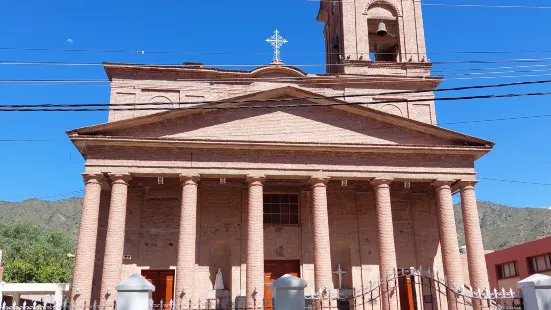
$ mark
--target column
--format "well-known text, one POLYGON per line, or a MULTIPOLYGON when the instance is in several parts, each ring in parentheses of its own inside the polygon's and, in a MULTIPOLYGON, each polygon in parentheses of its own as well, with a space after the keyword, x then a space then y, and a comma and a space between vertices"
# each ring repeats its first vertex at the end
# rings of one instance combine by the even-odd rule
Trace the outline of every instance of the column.
POLYGON ((488 288, 489 284, 485 258, 484 249, 481 232, 476 198, 474 186, 477 182, 474 181, 470 182, 461 182, 461 200, 463 220, 467 253, 468 265, 471 285, 474 290, 488 288))
POLYGON ((85 304, 90 305, 94 268, 100 204, 100 199, 102 188, 102 184, 105 180, 103 174, 99 173, 84 173, 83 177, 85 185, 80 222, 72 284, 71 302, 76 304, 77 308, 85 304))
POLYGON ((319 176, 314 176, 309 180, 312 187, 312 214, 313 226, 314 248, 314 260, 315 288, 316 292, 326 289, 333 290, 331 262, 330 239, 328 219, 327 198, 327 189, 326 185, 330 178, 319 176))
POLYGON ((109 210, 106 240, 102 276, 102 281, 100 295, 102 302, 106 297, 108 305, 112 304, 116 299, 116 293, 115 286, 121 282, 121 273, 123 257, 125 233, 125 225, 128 187, 128 183, 131 179, 130 174, 126 173, 119 174, 109 174, 111 182, 111 198, 109 210))
MULTIPOLYGON (((440 237, 444 274, 448 280, 448 288, 453 289, 463 285, 462 267, 459 255, 459 248, 452 201, 451 188, 452 181, 437 181, 433 183, 436 193, 436 199, 439 211, 440 237)), ((448 301, 449 309, 457 309, 453 292, 448 292, 448 301)))
POLYGON ((397 265, 394 237, 390 190, 390 185, 393 179, 374 179, 371 183, 374 189, 375 194, 377 229, 377 233, 379 265, 379 273, 382 281, 383 289, 381 293, 381 309, 398 309, 398 291, 394 281, 387 281, 387 279, 393 279, 397 265))
POLYGON ((249 176, 247 179, 249 191, 248 196, 248 218, 247 241, 247 255, 246 278, 246 290, 247 308, 250 309, 256 308, 261 309, 263 305, 264 293, 264 244, 263 240, 264 236, 263 219, 263 193, 264 177, 258 176, 249 176))
POLYGON ((196 246, 197 206, 197 194, 199 175, 180 175, 180 179, 182 183, 182 193, 178 247, 176 274, 176 284, 175 301, 177 306, 186 305, 191 298, 196 299, 193 293, 194 287, 194 274, 196 246))

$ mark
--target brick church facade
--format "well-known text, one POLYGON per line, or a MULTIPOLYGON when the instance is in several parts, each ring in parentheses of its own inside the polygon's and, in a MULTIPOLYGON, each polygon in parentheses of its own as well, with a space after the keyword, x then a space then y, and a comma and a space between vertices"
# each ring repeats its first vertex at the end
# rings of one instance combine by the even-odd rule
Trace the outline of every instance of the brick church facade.
POLYGON ((265 298, 270 303, 269 283, 286 272, 308 280, 307 291, 360 288, 381 276, 393 274, 397 268, 426 267, 446 275, 450 283, 461 285, 463 280, 451 195, 460 190, 468 253, 470 282, 473 287, 487 288, 488 282, 474 188, 476 182, 474 162, 492 149, 492 142, 437 127, 433 92, 442 79, 430 75, 431 64, 426 57, 421 9, 419 1, 322 1, 317 20, 325 23, 328 74, 310 75, 297 68, 278 63, 246 71, 212 69, 195 62, 172 66, 105 63, 104 67, 111 82, 111 109, 107 123, 68 131, 68 135, 85 159, 85 190, 72 289, 72 300, 79 303, 116 298, 115 286, 133 273, 140 273, 156 285, 154 299, 175 300, 246 297, 248 305, 265 298), (218 270, 222 275, 224 288, 214 289, 218 270), (385 24, 388 35, 376 35, 380 22, 385 24), (279 104, 292 104, 300 107, 273 107, 279 104), (339 282, 338 267, 345 271, 339 282))

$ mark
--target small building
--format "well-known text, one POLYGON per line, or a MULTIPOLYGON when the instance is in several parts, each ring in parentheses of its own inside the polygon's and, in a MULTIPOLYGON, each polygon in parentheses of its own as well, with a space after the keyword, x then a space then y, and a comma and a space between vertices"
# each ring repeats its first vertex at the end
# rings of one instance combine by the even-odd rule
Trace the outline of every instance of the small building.
POLYGON ((485 254, 490 285, 492 288, 497 287, 511 288, 517 292, 517 282, 526 278, 535 273, 551 275, 551 236, 521 244, 497 251, 485 254))

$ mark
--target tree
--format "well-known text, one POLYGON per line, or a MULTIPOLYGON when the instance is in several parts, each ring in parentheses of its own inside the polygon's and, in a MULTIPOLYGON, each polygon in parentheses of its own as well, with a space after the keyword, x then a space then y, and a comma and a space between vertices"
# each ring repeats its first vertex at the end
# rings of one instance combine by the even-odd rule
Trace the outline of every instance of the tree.
POLYGON ((3 251, 4 255, 4 281, 14 283, 65 283, 71 280, 74 261, 68 254, 74 252, 75 248, 74 241, 64 232, 54 229, 47 229, 28 222, 21 221, 5 224, 0 224, 0 247, 3 251))

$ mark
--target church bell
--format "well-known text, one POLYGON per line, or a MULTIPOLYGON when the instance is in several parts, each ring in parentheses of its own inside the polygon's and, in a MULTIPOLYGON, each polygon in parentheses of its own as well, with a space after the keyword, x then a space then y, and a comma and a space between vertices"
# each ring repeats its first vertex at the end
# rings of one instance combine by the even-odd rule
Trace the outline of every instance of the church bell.
POLYGON ((376 33, 377 36, 386 36, 388 32, 387 32, 385 23, 382 20, 378 25, 378 29, 376 33))

